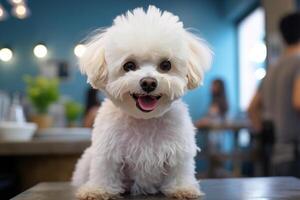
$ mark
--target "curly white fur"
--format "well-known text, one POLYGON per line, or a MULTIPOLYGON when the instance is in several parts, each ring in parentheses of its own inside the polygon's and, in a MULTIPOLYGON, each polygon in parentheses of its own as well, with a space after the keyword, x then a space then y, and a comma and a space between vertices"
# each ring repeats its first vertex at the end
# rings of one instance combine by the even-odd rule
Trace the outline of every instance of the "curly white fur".
POLYGON ((87 49, 80 61, 81 71, 87 75, 88 81, 92 86, 105 92, 109 98, 102 105, 95 120, 92 138, 92 144, 84 153, 82 157, 78 162, 72 180, 73 185, 81 186, 78 193, 78 199, 108 199, 117 197, 128 190, 133 194, 153 194, 160 191, 169 196, 179 198, 195 198, 201 194, 197 181, 194 175, 195 171, 194 159, 197 149, 195 141, 195 131, 187 107, 180 99, 187 89, 195 88, 202 82, 204 70, 211 64, 211 52, 204 42, 185 30, 178 17, 166 11, 162 12, 154 6, 149 6, 148 11, 138 8, 124 15, 118 16, 111 27, 101 31, 86 42, 87 49), (154 95, 161 95, 156 108, 150 112, 144 112, 137 108, 135 100, 131 97, 131 93, 144 93, 138 82, 145 77, 153 77, 157 82, 157 88, 149 94, 154 95), (159 63, 165 58, 173 64, 169 72, 161 72, 158 68, 159 63), (134 60, 139 69, 127 72, 123 70, 122 65, 129 60, 134 60))

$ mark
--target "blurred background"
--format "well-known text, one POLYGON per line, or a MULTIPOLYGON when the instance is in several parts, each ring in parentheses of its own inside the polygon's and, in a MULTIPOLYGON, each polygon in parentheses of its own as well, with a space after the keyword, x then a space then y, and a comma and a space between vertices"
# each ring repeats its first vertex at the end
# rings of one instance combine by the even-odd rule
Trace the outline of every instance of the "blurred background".
MULTIPOLYGON (((176 0, 172 1, 162 0, 109 0, 59 0, 0 0, 0 193, 1 199, 7 199, 42 181, 69 181, 76 160, 89 144, 90 130, 95 114, 105 96, 101 93, 90 88, 86 82, 86 77, 80 74, 76 59, 83 54, 85 49, 81 42, 90 32, 100 27, 110 26, 114 17, 136 7, 146 7, 150 4, 178 15, 183 22, 186 28, 192 28, 209 43, 214 53, 213 65, 206 75, 203 86, 186 94, 183 99, 189 106, 191 115, 197 129, 197 141, 202 150, 196 158, 198 178, 214 178, 283 175, 299 176, 299 141, 295 139, 280 149, 286 150, 283 156, 292 166, 280 174, 274 172, 274 166, 283 160, 279 158, 273 159, 276 132, 273 125, 266 131, 262 131, 261 108, 255 100, 259 95, 263 80, 272 65, 276 65, 286 47, 279 29, 279 24, 282 17, 297 11, 300 7, 300 0, 176 0)), ((300 113, 298 109, 299 118, 295 120, 300 123, 300 113)), ((300 134, 300 129, 295 128, 296 132, 300 134)))

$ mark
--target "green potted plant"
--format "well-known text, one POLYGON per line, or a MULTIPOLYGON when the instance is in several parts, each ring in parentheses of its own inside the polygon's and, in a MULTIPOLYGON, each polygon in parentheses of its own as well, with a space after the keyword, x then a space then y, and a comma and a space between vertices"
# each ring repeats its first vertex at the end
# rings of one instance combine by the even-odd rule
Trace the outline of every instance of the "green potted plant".
POLYGON ((76 126, 76 122, 77 120, 80 116, 82 114, 83 108, 81 104, 75 101, 71 100, 70 100, 64 103, 65 110, 65 114, 68 124, 69 127, 73 127, 76 126))
POLYGON ((53 121, 53 119, 48 114, 48 110, 50 105, 59 99, 59 83, 57 79, 51 79, 41 76, 34 77, 28 76, 27 76, 23 79, 25 79, 26 87, 26 93, 29 100, 34 107, 36 112, 31 117, 31 121, 37 123, 38 127, 41 128, 47 128, 51 126, 53 121))

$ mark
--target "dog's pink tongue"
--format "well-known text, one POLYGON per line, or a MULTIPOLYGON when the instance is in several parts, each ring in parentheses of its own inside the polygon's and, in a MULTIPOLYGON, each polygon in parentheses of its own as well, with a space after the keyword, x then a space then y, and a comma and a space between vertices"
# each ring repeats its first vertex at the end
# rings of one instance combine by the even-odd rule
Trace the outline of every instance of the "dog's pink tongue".
POLYGON ((154 97, 147 95, 146 96, 142 96, 138 97, 137 102, 138 100, 139 105, 143 110, 150 111, 154 109, 155 109, 155 108, 157 105, 157 99, 154 97))

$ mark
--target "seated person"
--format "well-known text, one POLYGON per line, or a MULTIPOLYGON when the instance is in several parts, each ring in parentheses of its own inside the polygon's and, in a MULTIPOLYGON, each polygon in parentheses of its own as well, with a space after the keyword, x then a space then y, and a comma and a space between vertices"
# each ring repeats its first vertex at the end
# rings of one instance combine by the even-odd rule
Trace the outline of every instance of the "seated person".
POLYGON ((221 79, 216 79, 212 82, 211 89, 211 102, 209 107, 208 112, 205 117, 197 121, 196 124, 197 127, 204 127, 208 125, 212 122, 218 122, 224 120, 226 116, 226 114, 228 110, 228 105, 226 96, 225 85, 223 80, 221 79))
POLYGON ((92 128, 93 126, 96 115, 101 104, 101 102, 98 97, 98 90, 91 88, 89 88, 87 92, 86 105, 84 116, 84 121, 83 123, 84 127, 92 128))

